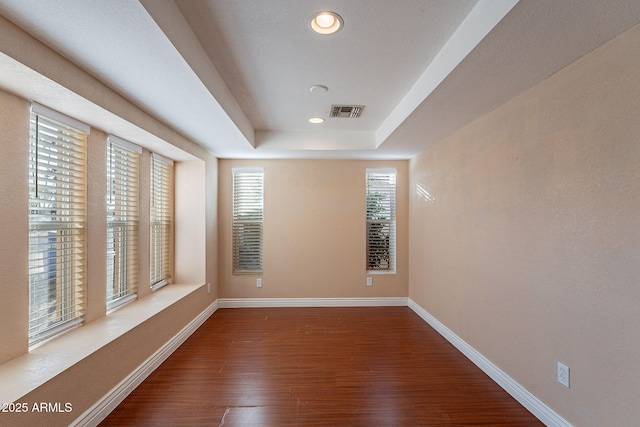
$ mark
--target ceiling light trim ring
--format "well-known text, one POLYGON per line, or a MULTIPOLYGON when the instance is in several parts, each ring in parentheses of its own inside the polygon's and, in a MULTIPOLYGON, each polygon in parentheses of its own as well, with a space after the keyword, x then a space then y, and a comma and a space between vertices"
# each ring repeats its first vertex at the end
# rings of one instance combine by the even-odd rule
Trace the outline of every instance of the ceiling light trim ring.
POLYGON ((309 91, 314 94, 325 93, 328 91, 328 87, 324 85, 313 85, 309 87, 309 91))
POLYGON ((334 12, 328 11, 322 11, 315 14, 311 20, 310 25, 313 31, 319 34, 326 35, 332 34, 340 30, 344 26, 344 22, 341 16, 334 12))

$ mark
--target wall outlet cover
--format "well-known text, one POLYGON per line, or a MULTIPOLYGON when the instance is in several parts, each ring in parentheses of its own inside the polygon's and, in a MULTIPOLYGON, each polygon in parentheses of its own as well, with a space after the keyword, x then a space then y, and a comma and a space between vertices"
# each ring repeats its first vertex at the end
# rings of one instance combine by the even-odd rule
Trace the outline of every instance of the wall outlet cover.
POLYGON ((569 367, 565 365, 560 362, 558 362, 557 371, 557 378, 558 382, 568 388, 570 387, 570 372, 569 367))

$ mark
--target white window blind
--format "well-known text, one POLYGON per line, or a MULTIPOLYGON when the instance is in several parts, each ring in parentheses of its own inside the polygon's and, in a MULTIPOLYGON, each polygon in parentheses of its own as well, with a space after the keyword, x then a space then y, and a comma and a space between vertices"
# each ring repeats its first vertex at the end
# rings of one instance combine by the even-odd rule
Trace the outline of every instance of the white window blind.
POLYGON ((153 153, 151 159, 151 192, 150 225, 150 282, 152 289, 157 289, 171 282, 172 269, 173 197, 173 161, 153 153))
POLYGON ((366 263, 368 272, 395 272, 396 234, 396 171, 391 169, 367 169, 366 174, 366 248, 367 258, 366 263))
POLYGON ((85 301, 86 229, 86 150, 88 126, 34 103, 30 119, 30 137, 28 174, 29 190, 29 343, 34 344, 82 322, 85 301))
POLYGON ((233 216, 232 220, 233 246, 233 274, 244 274, 261 273, 263 268, 263 181, 264 173, 262 169, 233 168, 233 216))
POLYGON ((139 206, 139 160, 141 149, 133 144, 110 135, 107 151, 107 178, 108 182, 107 207, 107 296, 106 300, 108 309, 113 309, 135 298, 138 278, 138 236, 139 206))

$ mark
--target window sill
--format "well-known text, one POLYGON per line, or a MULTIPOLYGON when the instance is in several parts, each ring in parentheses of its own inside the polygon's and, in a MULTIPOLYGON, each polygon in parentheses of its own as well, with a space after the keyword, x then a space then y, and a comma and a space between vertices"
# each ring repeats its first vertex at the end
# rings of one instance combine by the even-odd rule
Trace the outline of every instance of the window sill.
POLYGON ((17 401, 37 388, 138 326, 190 294, 205 286, 203 283, 196 284, 174 284, 165 287, 149 296, 129 304, 106 316, 62 335, 33 349, 28 353, 0 366, 0 403, 9 403, 17 401))

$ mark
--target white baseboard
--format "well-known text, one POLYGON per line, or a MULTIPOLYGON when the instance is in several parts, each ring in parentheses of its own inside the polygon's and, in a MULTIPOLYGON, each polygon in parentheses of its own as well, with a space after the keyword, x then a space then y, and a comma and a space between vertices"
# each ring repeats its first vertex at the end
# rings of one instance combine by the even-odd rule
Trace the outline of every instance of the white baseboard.
POLYGON ((560 427, 572 427, 572 425, 517 382, 509 376, 439 321, 419 305, 412 300, 408 298, 408 306, 425 321, 453 345, 501 387, 506 391, 542 422, 547 426, 560 427))
POLYGON ((405 297, 370 297, 368 298, 227 298, 219 299, 219 308, 257 308, 280 307, 350 307, 383 306, 407 306, 409 300, 405 297))
POLYGON ((217 299, 215 302, 208 307, 158 350, 130 374, 98 401, 88 409, 71 424, 72 427, 97 426, 110 413, 139 385, 190 336, 220 307, 217 299))

